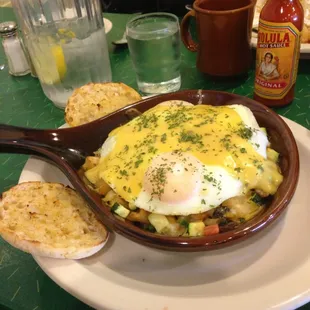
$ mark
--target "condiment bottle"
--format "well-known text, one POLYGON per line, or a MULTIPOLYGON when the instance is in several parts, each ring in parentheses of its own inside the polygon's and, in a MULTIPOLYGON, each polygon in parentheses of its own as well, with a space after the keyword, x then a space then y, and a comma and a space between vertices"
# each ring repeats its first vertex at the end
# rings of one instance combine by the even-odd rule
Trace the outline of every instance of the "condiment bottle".
POLYGON ((17 33, 17 23, 10 21, 6 22, 0 23, 0 36, 3 38, 2 43, 7 59, 8 63, 9 71, 10 74, 16 76, 21 76, 30 73, 30 68, 26 57, 20 40, 17 33))
POLYGON ((294 98, 294 91, 297 74, 300 50, 301 31, 303 27, 304 13, 303 8, 299 0, 268 0, 260 13, 256 58, 256 69, 254 87, 254 99, 270 107, 283 106, 291 103, 294 98))

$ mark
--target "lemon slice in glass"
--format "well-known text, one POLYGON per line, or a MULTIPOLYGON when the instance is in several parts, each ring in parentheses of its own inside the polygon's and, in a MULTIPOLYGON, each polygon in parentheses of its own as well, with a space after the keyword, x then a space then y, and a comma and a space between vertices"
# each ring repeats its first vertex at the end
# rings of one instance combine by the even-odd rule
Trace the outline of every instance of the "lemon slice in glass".
POLYGON ((76 38, 76 36, 74 32, 74 31, 67 29, 63 28, 59 28, 58 31, 58 36, 59 34, 61 38, 76 38))
POLYGON ((54 58, 59 76, 60 81, 61 80, 65 77, 67 69, 64 55, 62 47, 59 45, 52 47, 52 54, 54 58))
POLYGON ((37 73, 42 83, 51 85, 52 84, 56 84, 60 82, 65 77, 67 70, 64 54, 61 45, 53 45, 45 46, 40 44, 39 48, 35 52, 35 56, 33 60, 34 65, 37 73))

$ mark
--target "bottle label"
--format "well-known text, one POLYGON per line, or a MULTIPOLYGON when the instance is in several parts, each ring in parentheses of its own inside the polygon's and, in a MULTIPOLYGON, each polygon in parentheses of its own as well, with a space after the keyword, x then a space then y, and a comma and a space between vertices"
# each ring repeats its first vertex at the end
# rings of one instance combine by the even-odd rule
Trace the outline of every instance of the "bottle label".
POLYGON ((296 81, 299 57, 300 49, 300 40, 301 32, 291 23, 278 23, 268 22, 261 19, 260 18, 258 34, 256 58, 256 69, 254 91, 256 94, 263 98, 270 99, 283 99, 296 81))

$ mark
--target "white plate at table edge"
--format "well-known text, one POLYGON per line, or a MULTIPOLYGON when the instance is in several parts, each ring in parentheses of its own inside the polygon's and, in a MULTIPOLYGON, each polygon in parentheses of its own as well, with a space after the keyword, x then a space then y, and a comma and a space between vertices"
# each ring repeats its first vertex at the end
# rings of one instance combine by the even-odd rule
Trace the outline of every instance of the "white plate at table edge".
MULTIPOLYGON (((200 253, 178 253, 164 252, 140 246, 118 235, 112 235, 106 246, 97 254, 92 257, 78 261, 52 259, 34 256, 34 258, 47 275, 68 292, 89 305, 97 309, 130 310, 162 310, 199 309, 207 305, 211 308, 223 309, 228 307, 232 309, 293 309, 310 301, 310 240, 307 228, 310 221, 310 212, 307 206, 310 196, 306 185, 310 183, 310 168, 305 164, 310 155, 310 131, 294 122, 284 118, 296 137, 300 154, 301 165, 300 178, 296 193, 285 214, 271 226, 248 240, 222 250, 200 253)), ((69 183, 63 174, 55 167, 38 159, 30 158, 22 171, 19 182, 32 181, 36 180, 69 183)))
MULTIPOLYGON (((310 43, 301 43, 300 54, 300 58, 303 59, 310 59, 310 43)), ((251 42, 252 46, 256 48, 257 44, 257 33, 256 33, 252 31, 252 35, 251 42)), ((259 15, 257 14, 256 13, 253 22, 253 28, 256 27, 256 28, 258 27, 259 19, 259 15)))
POLYGON ((108 33, 109 33, 112 28, 112 24, 113 25, 111 21, 109 19, 105 18, 103 18, 105 30, 106 35, 108 33))

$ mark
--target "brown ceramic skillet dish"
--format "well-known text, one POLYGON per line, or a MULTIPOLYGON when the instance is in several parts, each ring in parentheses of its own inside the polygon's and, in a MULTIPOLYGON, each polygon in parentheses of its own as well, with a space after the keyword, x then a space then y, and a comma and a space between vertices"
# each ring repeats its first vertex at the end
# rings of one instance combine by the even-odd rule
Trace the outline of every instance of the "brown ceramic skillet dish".
POLYGON ((291 131, 284 121, 276 113, 264 106, 248 98, 229 93, 203 90, 187 90, 174 93, 166 94, 146 99, 117 111, 110 115, 90 123, 74 128, 50 130, 39 130, 0 125, 0 151, 8 153, 23 153, 37 155, 57 165, 66 175, 75 189, 79 192, 99 218, 107 227, 110 231, 114 231, 129 239, 146 246, 167 250, 189 252, 211 250, 230 245, 250 237, 276 220, 288 205, 294 194, 297 185, 299 174, 299 158, 297 146, 291 131), (252 219, 232 230, 215 235, 203 237, 170 237, 156 234, 142 230, 129 221, 122 221, 118 219, 110 212, 110 208, 102 205, 100 197, 87 189, 77 173, 78 168, 84 163, 85 156, 92 155, 95 150, 99 149, 111 130, 127 122, 130 118, 133 109, 143 112, 166 100, 182 100, 197 104, 226 105, 235 103, 244 105, 252 110, 260 126, 266 128, 273 148, 280 153, 280 165, 284 179, 271 203, 263 212, 252 219))

